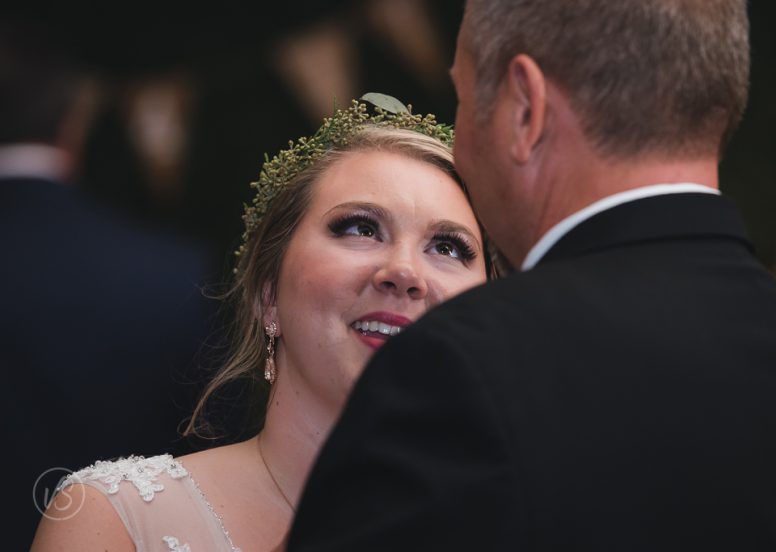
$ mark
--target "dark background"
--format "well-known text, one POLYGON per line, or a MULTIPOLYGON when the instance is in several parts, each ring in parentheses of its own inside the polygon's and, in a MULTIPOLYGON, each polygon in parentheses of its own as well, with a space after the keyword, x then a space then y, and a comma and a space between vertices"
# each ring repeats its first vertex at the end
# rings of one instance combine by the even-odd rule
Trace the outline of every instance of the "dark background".
POLYGON ((721 190, 736 201, 744 216, 759 257, 773 270, 776 265, 776 29, 776 4, 768 0, 750 0, 749 6, 751 30, 752 62, 750 95, 748 108, 738 132, 734 137, 721 166, 721 190))
MULTIPOLYGON (((304 106, 298 90, 282 76, 273 57, 289 37, 300 36, 321 25, 334 22, 342 28, 353 50, 353 88, 357 95, 370 91, 385 92, 413 105, 416 112, 435 112, 441 121, 454 121, 455 95, 445 71, 452 63, 463 1, 420 0, 441 46, 440 69, 433 72, 434 78, 422 82, 390 42, 382 38, 366 15, 369 1, 299 2, 255 6, 250 13, 243 11, 177 14, 173 19, 147 10, 92 14, 84 18, 63 12, 62 23, 70 27, 69 45, 100 81, 101 99, 89 137, 80 185, 88 194, 152 225, 163 226, 210 244, 225 275, 232 261, 231 250, 240 243, 242 203, 250 200, 249 182, 257 178, 265 151, 272 155, 291 140, 311 133, 320 123, 304 106), (176 169, 174 191, 160 194, 128 138, 127 99, 137 88, 172 79, 183 82, 186 93, 185 146, 176 169)), ((750 3, 752 31, 752 84, 749 108, 721 166, 722 190, 734 199, 743 212, 761 260, 772 268, 776 262, 776 165, 773 130, 776 125, 776 53, 773 1, 755 0, 750 3)), ((411 1, 388 0, 394 6, 411 1)))
MULTIPOLYGON (((365 2, 294 2, 293 8, 272 7, 253 17, 239 12, 175 22, 147 20, 127 31, 78 25, 76 51, 100 79, 103 97, 88 142, 80 186, 89 194, 155 226, 170 227, 212 245, 226 276, 233 260, 231 252, 240 242, 242 205, 252 198, 249 182, 257 179, 265 153, 271 156, 287 145, 288 140, 311 134, 320 124, 320 118, 309 115, 291 83, 283 79, 272 57, 282 41, 333 21, 342 25, 354 49, 354 97, 370 91, 385 92, 413 105, 415 112, 434 112, 445 122, 454 121, 455 94, 446 72, 453 60, 457 28, 462 12, 462 2, 420 0, 440 40, 442 56, 434 83, 423 85, 394 50, 366 24, 365 2), (189 91, 188 142, 180 172, 182 183, 180 193, 168 201, 156 201, 152 185, 127 137, 126 97, 135 87, 172 77, 186 80, 189 91)), ((337 98, 338 105, 346 105, 350 98, 337 98)))

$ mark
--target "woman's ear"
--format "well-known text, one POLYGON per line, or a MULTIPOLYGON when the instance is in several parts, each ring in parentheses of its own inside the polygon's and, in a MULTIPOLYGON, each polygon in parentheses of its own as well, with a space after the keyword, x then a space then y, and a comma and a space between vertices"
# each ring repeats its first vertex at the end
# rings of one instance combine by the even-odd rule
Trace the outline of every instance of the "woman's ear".
POLYGON ((254 316, 261 324, 262 329, 268 327, 273 321, 276 326, 276 336, 281 335, 281 329, 277 314, 277 309, 276 300, 270 284, 265 284, 259 297, 256 298, 253 305, 253 312, 254 316))
POLYGON ((545 129, 545 118, 547 101, 545 76, 540 68, 532 58, 524 54, 514 56, 509 65, 506 80, 506 90, 511 106, 511 120, 512 132, 510 152, 514 159, 521 164, 525 164, 529 159, 536 146, 539 142, 545 129))

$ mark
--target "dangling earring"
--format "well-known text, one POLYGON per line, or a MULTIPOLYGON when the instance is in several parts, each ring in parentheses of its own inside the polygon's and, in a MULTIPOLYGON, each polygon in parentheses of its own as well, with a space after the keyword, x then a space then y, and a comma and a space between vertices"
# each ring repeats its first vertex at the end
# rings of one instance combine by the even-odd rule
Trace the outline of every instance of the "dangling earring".
POLYGON ((265 364, 264 375, 265 379, 271 384, 274 384, 276 377, 276 369, 274 359, 274 350, 275 338, 277 334, 277 327, 276 322, 273 321, 265 327, 265 332, 268 338, 267 349, 267 359, 265 364))

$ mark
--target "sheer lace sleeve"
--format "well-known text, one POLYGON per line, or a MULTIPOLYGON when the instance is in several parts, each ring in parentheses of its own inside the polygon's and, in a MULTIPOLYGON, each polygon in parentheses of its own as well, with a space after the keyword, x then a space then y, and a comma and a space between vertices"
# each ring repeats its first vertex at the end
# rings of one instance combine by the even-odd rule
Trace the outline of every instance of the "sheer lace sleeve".
POLYGON ((113 461, 100 461, 71 475, 62 482, 58 489, 77 483, 89 485, 99 490, 107 497, 125 526, 138 551, 168 551, 183 552, 212 551, 236 551, 222 525, 184 466, 169 455, 162 455, 147 458, 134 456, 113 461))

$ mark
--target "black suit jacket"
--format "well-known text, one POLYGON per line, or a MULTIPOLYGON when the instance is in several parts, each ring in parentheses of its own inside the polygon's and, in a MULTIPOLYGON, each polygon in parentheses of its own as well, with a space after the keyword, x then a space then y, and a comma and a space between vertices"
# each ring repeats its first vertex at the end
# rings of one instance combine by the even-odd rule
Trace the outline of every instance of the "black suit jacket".
POLYGON ((365 372, 312 473, 290 536, 288 551, 503 550, 689 551, 776 550, 776 283, 753 256, 737 213, 727 199, 708 194, 680 194, 637 200, 595 215, 562 238, 535 268, 477 288, 436 309, 379 351, 365 372))
POLYGON ((0 388, 2 472, 6 481, 4 499, 13 506, 11 544, 5 534, 4 545, 10 550, 28 549, 40 515, 34 503, 41 504, 66 469, 75 470, 102 459, 123 455, 189 451, 187 444, 179 440, 178 425, 191 411, 198 375, 190 371, 208 328, 210 306, 199 291, 208 270, 207 254, 197 247, 138 228, 96 208, 59 183, 37 179, 1 179, 0 184, 0 360, 3 382, 0 388))

